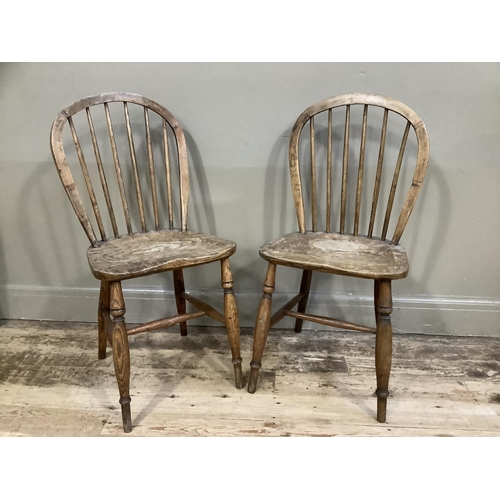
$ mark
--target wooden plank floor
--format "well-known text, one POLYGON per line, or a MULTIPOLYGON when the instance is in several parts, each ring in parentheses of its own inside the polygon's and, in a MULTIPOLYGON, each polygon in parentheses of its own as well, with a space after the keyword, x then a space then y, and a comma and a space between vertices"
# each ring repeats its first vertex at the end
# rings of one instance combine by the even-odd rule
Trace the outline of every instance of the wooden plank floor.
MULTIPOLYGON (((500 436, 500 339, 401 334, 395 335, 387 424, 379 424, 375 418, 374 335, 327 331, 307 331, 297 334, 290 330, 272 330, 268 339, 259 386, 255 395, 235 389, 227 339, 223 327, 188 327, 188 337, 181 337, 176 328, 130 337, 132 370, 131 385, 133 432, 128 436, 500 436)), ((96 324, 0 320, 0 436, 123 436, 118 394, 110 347, 107 359, 98 361, 96 324)), ((242 352, 245 376, 248 377, 252 340, 251 329, 242 331, 242 352)))

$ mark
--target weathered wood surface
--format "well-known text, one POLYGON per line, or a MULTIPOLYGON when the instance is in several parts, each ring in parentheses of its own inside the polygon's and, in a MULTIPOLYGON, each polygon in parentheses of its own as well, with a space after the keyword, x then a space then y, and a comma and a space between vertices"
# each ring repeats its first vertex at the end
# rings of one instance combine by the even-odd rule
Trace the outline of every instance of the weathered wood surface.
MULTIPOLYGON (((205 314, 214 317, 226 325, 233 358, 236 388, 243 388, 239 339, 239 320, 228 257, 237 250, 234 242, 208 235, 187 230, 187 215, 189 195, 189 180, 187 146, 182 128, 168 110, 154 101, 136 94, 115 92, 94 95, 75 102, 61 111, 53 122, 50 135, 51 152, 60 178, 75 212, 86 233, 91 245, 87 252, 90 269, 96 278, 104 282, 101 287, 98 311, 98 359, 106 359, 106 344, 110 337, 122 408, 124 432, 132 430, 129 392, 130 362, 128 348, 128 336, 180 323, 181 336, 187 336, 187 321, 205 314), (121 280, 150 275, 173 270, 176 302, 178 314, 128 329, 124 321, 125 307, 121 287, 121 280), (193 305, 202 309, 198 312, 186 314, 186 299, 182 268, 214 262, 220 260, 222 267, 222 286, 224 290, 224 317, 209 305, 196 299, 190 300, 193 305), (127 234, 119 233, 100 151, 98 135, 89 108, 103 105, 110 147, 127 230, 127 234), (109 106, 122 103, 139 218, 142 232, 134 234, 129 201, 123 173, 129 168, 122 169, 119 150, 109 106), (85 111, 100 181, 114 233, 114 239, 107 236, 89 171, 73 120, 73 115, 85 111), (145 206, 129 108, 137 106, 143 111, 149 182, 155 229, 148 232, 145 206), (76 185, 64 148, 64 129, 68 123, 101 239, 97 240, 96 233, 76 185), (159 194, 154 156, 154 136, 159 136, 153 122, 153 114, 155 120, 161 118, 162 159, 166 177, 166 193, 168 200, 168 230, 165 220, 160 220, 159 194), (180 230, 174 228, 172 172, 169 143, 169 130, 176 145, 176 155, 172 159, 178 168, 180 230), (111 327, 109 315, 113 316, 111 327)), ((117 126, 119 132, 123 127, 117 126)))
MULTIPOLYGON (((133 399, 133 436, 500 436, 500 340, 492 338, 394 334, 390 405, 386 425, 375 421, 377 403, 374 360, 375 338, 372 334, 312 331, 297 334, 290 330, 271 330, 267 339, 266 362, 259 380, 259 389, 253 396, 234 387, 225 329, 221 326, 212 328, 192 327, 189 337, 179 337, 178 327, 130 338, 131 364, 130 394, 133 399)), ((0 436, 124 436, 110 346, 106 360, 96 360, 96 324, 13 321, 1 320, 0 325, 0 436)), ((245 330, 241 338, 242 355, 249 360, 252 343, 251 330, 245 330)))
POLYGON ((109 240, 97 248, 89 247, 87 255, 91 270, 95 277, 102 280, 118 280, 147 275, 159 272, 217 261, 230 256, 236 251, 236 243, 216 237, 193 231, 175 231, 163 230, 155 232, 141 233, 109 240))
MULTIPOLYGON (((378 107, 384 109, 384 117, 381 127, 379 156, 377 164, 377 173, 374 186, 369 228, 370 238, 374 229, 375 215, 379 201, 380 185, 383 168, 386 136, 389 113, 399 115, 407 120, 407 126, 403 136, 407 137, 410 126, 414 130, 418 149, 412 183, 409 189, 391 240, 394 245, 398 243, 405 228, 417 199, 426 173, 429 156, 429 141, 424 123, 414 111, 403 103, 385 96, 357 93, 350 93, 329 98, 310 106, 297 119, 290 134, 289 153, 289 162, 293 195, 300 233, 306 231, 306 223, 303 193, 300 171, 305 167, 300 165, 299 143, 302 132, 307 123, 313 124, 315 119, 323 112, 328 113, 327 168, 327 197, 330 195, 331 159, 332 149, 343 147, 342 164, 342 183, 340 209, 340 233, 348 232, 346 221, 348 200, 348 172, 350 164, 358 164, 358 175, 355 203, 353 234, 357 234, 359 229, 361 196, 363 177, 368 107, 378 107), (363 106, 363 117, 362 132, 359 156, 359 163, 350 161, 350 144, 351 110, 356 105, 363 106), (337 144, 333 146, 333 137, 331 131, 331 110, 345 107, 344 133, 343 138, 339 137, 337 144)), ((311 191, 312 227, 315 231, 317 210, 315 192, 311 191)), ((396 169, 397 175, 393 176, 393 181, 397 184, 402 157, 406 141, 404 137, 396 169)), ((326 230, 330 232, 330 215, 331 203, 327 198, 326 230)), ((395 194, 391 192, 385 214, 390 215, 395 194)), ((310 131, 311 156, 315 144, 314 125, 310 131)), ((311 176, 317 179, 316 167, 311 160, 311 176)), ((386 226, 383 233, 387 232, 386 226)))
MULTIPOLYGON (((408 274, 409 266, 405 249, 398 244, 408 221, 423 183, 429 159, 429 142, 425 126, 416 113, 403 103, 385 96, 357 93, 351 93, 328 98, 309 107, 298 117, 291 132, 289 144, 289 164, 293 197, 300 232, 286 235, 262 246, 258 253, 272 265, 284 265, 302 269, 306 272, 318 271, 376 280, 375 292, 381 294, 379 305, 375 296, 377 346, 376 359, 378 386, 378 401, 377 420, 385 422, 391 359, 390 337, 391 333, 390 314, 391 304, 390 280, 405 278, 408 274), (387 177, 386 142, 390 115, 398 115, 394 131, 396 137, 402 121, 405 126, 393 175, 380 237, 374 234, 377 210, 380 200, 383 177, 387 177), (415 132, 416 154, 412 181, 390 241, 386 239, 410 128, 415 132), (318 201, 317 196, 318 172, 316 158, 316 145, 326 130, 316 132, 315 124, 323 112, 328 116, 326 147, 326 232, 317 232, 318 201), (378 143, 378 155, 368 228, 364 236, 359 235, 362 212, 366 144, 380 127, 380 139, 378 143), (340 149, 342 145, 341 182, 338 232, 331 233, 332 187, 332 151, 340 149), (304 192, 301 179, 306 177, 307 162, 300 153, 301 137, 307 122, 309 126, 310 167, 311 186, 310 193, 304 192), (363 113, 358 161, 354 162, 356 130, 356 119, 352 120, 351 111, 363 105, 363 113), (332 113, 335 108, 346 108, 342 134, 332 134, 332 113), (370 134, 367 134, 369 107, 383 108, 383 119, 381 125, 370 123, 370 134), (348 196, 349 170, 357 164, 356 197, 348 196), (308 195, 311 203, 311 231, 307 231, 304 194, 308 195), (354 225, 347 224, 348 208, 354 204, 354 225)), ((248 391, 254 394, 269 323, 272 290, 267 299, 263 298, 259 310, 254 337, 254 353, 248 391)), ((295 331, 300 332, 302 321, 307 319, 327 325, 372 332, 373 328, 334 319, 306 314, 307 296, 306 292, 297 312, 287 310, 288 303, 273 316, 272 325, 285 315, 296 317, 295 331)), ((301 283, 301 294, 305 284, 301 283)), ((413 162, 408 160, 411 169, 413 162)))
POLYGON ((228 258, 221 260, 221 285, 224 291, 224 314, 226 330, 232 354, 232 361, 235 377, 235 384, 237 389, 242 389, 244 385, 242 367, 241 349, 240 340, 240 329, 239 316, 236 303, 236 299, 234 293, 234 284, 229 259, 228 258))
POLYGON ((361 236, 343 235, 334 233, 314 232, 298 233, 287 234, 262 246, 259 253, 265 259, 273 263, 310 270, 318 270, 338 274, 373 279, 383 278, 390 279, 398 279, 406 277, 408 270, 408 261, 405 249, 400 245, 393 245, 388 242, 361 236))
MULTIPOLYGON (((187 150, 183 129, 170 112, 158 103, 140 95, 130 93, 112 92, 87 97, 68 106, 59 113, 54 121, 50 136, 51 151, 60 177, 72 205, 92 245, 97 246, 97 238, 70 169, 63 146, 63 133, 66 123, 70 124, 89 193, 95 213, 97 205, 93 196, 85 163, 76 139, 76 132, 72 126, 72 116, 84 110, 86 111, 96 160, 103 189, 115 236, 118 232, 107 184, 102 167, 102 162, 94 126, 90 114, 90 109, 103 105, 118 186, 128 233, 132 233, 129 205, 125 189, 114 130, 109 109, 109 103, 123 103, 128 142, 134 176, 134 182, 142 230, 146 232, 146 225, 142 192, 138 176, 137 159, 129 113, 129 108, 135 105, 143 107, 148 155, 148 170, 150 176, 155 228, 166 227, 166 221, 159 221, 158 204, 156 189, 156 174, 154 169, 153 148, 148 109, 162 118, 162 132, 164 153, 163 158, 167 172, 167 191, 169 198, 168 228, 172 229, 172 189, 170 173, 170 160, 168 156, 167 130, 171 130, 175 141, 179 174, 180 216, 182 229, 187 230, 187 214, 189 195, 189 179, 187 150)), ((106 238, 101 230, 102 240, 106 238)))
POLYGON ((272 304, 272 295, 275 291, 276 271, 277 266, 273 263, 269 263, 262 289, 263 292, 256 320, 256 325, 254 330, 253 349, 252 360, 250 364, 251 368, 248 384, 248 393, 254 393, 256 389, 259 371, 261 367, 261 359, 265 346, 270 327, 272 304))

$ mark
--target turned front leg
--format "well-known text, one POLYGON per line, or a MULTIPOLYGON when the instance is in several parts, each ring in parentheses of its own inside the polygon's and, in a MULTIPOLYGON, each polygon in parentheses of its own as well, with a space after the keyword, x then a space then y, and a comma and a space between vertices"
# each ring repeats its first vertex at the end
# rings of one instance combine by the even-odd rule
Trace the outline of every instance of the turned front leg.
POLYGON ((110 312, 113 319, 112 344, 114 367, 120 395, 120 400, 124 432, 129 433, 132 429, 130 404, 131 400, 129 393, 130 377, 130 356, 128 338, 124 316, 126 311, 121 284, 120 282, 112 282, 110 288, 110 312))
POLYGON ((263 286, 263 293, 258 313, 254 332, 253 347, 253 353, 252 362, 250 363, 251 371, 248 386, 248 393, 254 393, 256 389, 258 376, 261 365, 261 361, 270 326, 272 302, 272 295, 275 289, 276 264, 269 263, 263 286))
POLYGON ((377 312, 377 327, 376 338, 375 359, 377 383, 377 420, 383 424, 386 420, 386 414, 387 400, 389 393, 388 389, 392 358, 392 329, 390 317, 392 310, 392 303, 391 280, 380 280, 378 287, 377 312))
POLYGON ((234 369, 235 383, 237 389, 243 388, 242 363, 242 359, 240 355, 240 332, 239 317, 233 289, 233 282, 232 275, 228 258, 221 260, 221 284, 224 290, 224 313, 228 338, 232 354, 232 361, 234 369))

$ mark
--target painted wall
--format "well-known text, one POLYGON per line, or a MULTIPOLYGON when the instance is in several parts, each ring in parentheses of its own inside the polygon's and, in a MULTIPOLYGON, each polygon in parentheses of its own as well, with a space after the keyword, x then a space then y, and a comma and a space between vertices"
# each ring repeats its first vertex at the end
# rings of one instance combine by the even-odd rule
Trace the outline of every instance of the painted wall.
MULTIPOLYGON (((260 245, 296 228, 287 163, 288 138, 295 119, 308 106, 324 98, 347 92, 368 92, 391 96, 411 106, 425 122, 431 142, 431 156, 425 185, 402 240, 408 252, 411 266, 409 277, 394 284, 395 308, 394 327, 402 331, 500 336, 500 237, 499 233, 500 195, 500 64, 486 63, 26 63, 1 63, 0 68, 0 317, 95 321, 98 283, 89 272, 85 251, 89 244, 68 202, 54 167, 48 141, 50 126, 58 111, 77 99, 100 92, 122 90, 146 95, 167 107, 185 128, 190 151, 191 175, 190 227, 237 241, 239 250, 231 260, 243 326, 253 326, 266 265, 257 253, 260 245)), ((373 322, 371 302, 372 282, 321 275, 314 280, 310 312, 337 315, 351 321, 373 322)), ((126 282, 128 321, 145 321, 174 312, 170 273, 126 282)), ((204 297, 216 291, 215 305, 221 305, 218 264, 185 271, 188 289, 204 297)), ((299 288, 300 271, 279 267, 275 305, 279 306, 299 288)), ((203 324, 214 324, 209 320, 199 320, 203 324)))

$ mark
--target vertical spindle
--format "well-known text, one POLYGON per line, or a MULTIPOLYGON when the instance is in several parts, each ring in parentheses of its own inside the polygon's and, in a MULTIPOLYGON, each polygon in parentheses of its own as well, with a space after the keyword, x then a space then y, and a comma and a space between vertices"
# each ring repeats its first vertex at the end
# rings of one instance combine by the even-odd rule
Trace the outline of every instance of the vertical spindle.
POLYGON ((340 232, 342 235, 345 231, 346 208, 347 200, 347 190, 348 168, 349 146, 350 115, 350 105, 346 105, 346 112, 345 127, 344 136, 343 160, 342 177, 341 205, 340 224, 340 232))
POLYGON ((353 233, 356 237, 359 231, 360 209, 361 205, 363 180, 365 157, 366 133, 367 127, 367 123, 368 105, 364 105, 363 116, 360 150, 357 184, 356 195, 356 203, 354 225, 353 233))
POLYGON ((109 190, 104 170, 93 123, 90 111, 90 108, 86 108, 86 112, 93 145, 94 152, 99 173, 101 184, 103 191, 114 234, 117 238, 119 234, 115 216, 109 192, 109 190))
POLYGON ((317 230, 317 189, 316 172, 315 149, 315 138, 314 117, 311 117, 310 122, 310 151, 311 173, 311 187, 312 209, 312 230, 315 231, 317 230))
POLYGON ((332 109, 328 109, 328 127, 327 150, 327 183, 326 187, 327 191, 327 203, 326 226, 326 232, 330 232, 331 228, 331 187, 332 165, 332 109))
POLYGON ((168 140, 167 127, 167 122, 163 119, 163 131, 164 153, 164 157, 166 173, 166 182, 168 203, 169 219, 169 229, 173 229, 173 204, 172 189, 171 172, 169 154, 168 140))
POLYGON ((102 240, 106 240, 106 235, 96 198, 87 166, 81 146, 71 117, 67 117, 76 151, 78 156, 82 171, 89 196, 96 220, 101 236, 102 240))
POLYGON ((126 125, 129 148, 136 192, 137 199, 140 218, 141 224, 142 232, 146 232, 147 228, 146 224, 144 206, 139 176, 135 149, 130 120, 128 107, 128 103, 124 101, 124 110, 126 125))
POLYGON ((401 145, 399 152, 397 161, 393 177, 390 193, 386 210, 381 239, 385 240, 386 237, 392 210, 398 181, 408 136, 410 127, 410 122, 407 122, 401 145))
POLYGON ((105 112, 109 135, 116 175, 120 193, 127 229, 128 233, 132 235, 132 229, 127 200, 126 197, 123 180, 121 169, 119 161, 117 148, 114 134, 110 115, 108 103, 104 103, 105 112))
POLYGON ((384 110, 383 122, 381 134, 379 153, 377 167, 373 196, 371 214, 368 233, 368 237, 371 238, 373 234, 373 231, 378 201, 380 190, 382 169, 384 157, 388 116, 388 110, 386 107, 384 110))

